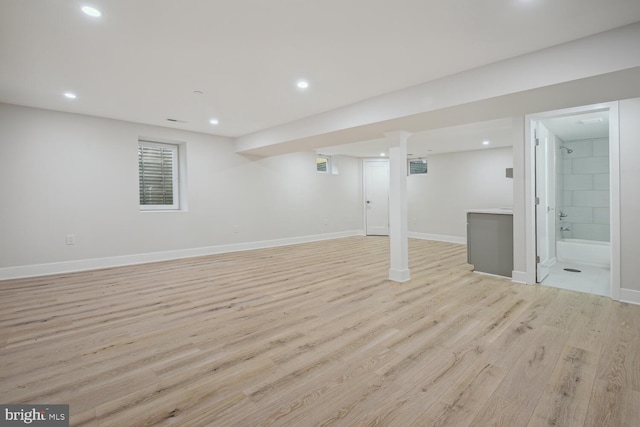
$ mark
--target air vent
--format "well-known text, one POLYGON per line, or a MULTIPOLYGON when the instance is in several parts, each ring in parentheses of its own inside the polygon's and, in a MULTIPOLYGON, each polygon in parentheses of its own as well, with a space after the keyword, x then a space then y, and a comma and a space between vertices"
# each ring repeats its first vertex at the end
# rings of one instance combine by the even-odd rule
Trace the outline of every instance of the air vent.
POLYGON ((598 117, 596 118, 592 118, 579 120, 578 124, 596 124, 604 122, 602 117, 598 117))
POLYGON ((188 123, 187 121, 178 119, 168 118, 166 120, 171 122, 178 123, 188 123))

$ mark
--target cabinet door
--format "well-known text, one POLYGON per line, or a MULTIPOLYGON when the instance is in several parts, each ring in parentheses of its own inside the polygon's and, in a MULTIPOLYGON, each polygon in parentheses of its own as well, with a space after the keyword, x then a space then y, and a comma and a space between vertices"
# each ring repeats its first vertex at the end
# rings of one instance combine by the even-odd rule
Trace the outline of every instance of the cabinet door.
POLYGON ((468 217, 468 257, 469 263, 474 265, 474 270, 508 277, 512 277, 513 263, 513 223, 512 215, 496 214, 470 213, 468 217))

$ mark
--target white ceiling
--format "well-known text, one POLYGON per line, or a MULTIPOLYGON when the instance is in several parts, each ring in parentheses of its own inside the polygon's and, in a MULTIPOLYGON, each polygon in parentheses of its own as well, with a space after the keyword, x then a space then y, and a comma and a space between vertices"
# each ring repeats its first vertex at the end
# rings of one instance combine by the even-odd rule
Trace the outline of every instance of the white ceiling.
POLYGON ((85 114, 237 137, 448 75, 640 21, 640 1, 636 0, 395 0, 233 0, 98 0, 85 2, 74 0, 1 0, 0 5, 0 102, 85 114), (79 8, 87 3, 103 11, 100 19, 86 17, 79 8), (312 86, 303 93, 295 87, 296 79, 307 78, 312 86), (75 101, 63 98, 65 90, 77 93, 75 101), (221 120, 216 127, 207 122, 212 116, 221 120), (169 123, 166 118, 182 119, 188 123, 169 123))
POLYGON ((606 111, 599 112, 587 113, 544 120, 543 123, 546 127, 562 140, 567 141, 609 137, 609 113, 606 111))

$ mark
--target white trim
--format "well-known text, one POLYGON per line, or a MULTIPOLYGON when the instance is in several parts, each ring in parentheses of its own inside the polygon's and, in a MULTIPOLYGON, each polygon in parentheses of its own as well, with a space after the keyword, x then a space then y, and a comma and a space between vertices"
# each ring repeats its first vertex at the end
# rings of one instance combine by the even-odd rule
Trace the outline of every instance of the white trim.
POLYGON ((610 283, 611 281, 610 293, 612 300, 621 300, 621 231, 620 182, 620 149, 619 126, 619 101, 609 103, 609 126, 610 186, 610 241, 611 245, 610 260, 610 283))
POLYGON ((532 126, 534 118, 527 115, 525 118, 525 139, 524 143, 525 147, 524 151, 525 157, 525 197, 524 195, 525 208, 524 212, 525 216, 525 270, 524 272, 525 276, 520 279, 526 283, 536 283, 536 240, 535 205, 534 201, 535 197, 535 138, 534 134, 536 126, 532 126))
POLYGON ((251 242, 196 248, 120 256, 52 263, 0 268, 0 280, 42 276, 123 266, 202 256, 282 246, 355 236, 364 236, 364 230, 352 230, 348 231, 306 236, 251 242))
POLYGON ((437 241, 453 243, 460 244, 467 244, 466 238, 462 237, 442 235, 424 233, 412 232, 408 232, 408 237, 417 239, 437 241))
POLYGON ((620 289, 620 296, 619 300, 622 302, 626 302, 628 303, 640 305, 640 291, 633 290, 629 289, 620 289))
POLYGON ((556 117, 574 115, 590 112, 608 110, 610 115, 609 127, 610 131, 610 188, 611 200, 610 213, 611 223, 610 227, 611 233, 611 299, 618 300, 620 296, 620 177, 618 101, 616 101, 526 115, 525 120, 525 229, 526 239, 525 243, 526 269, 526 283, 536 283, 536 268, 535 259, 536 255, 535 214, 535 148, 533 140, 533 122, 556 117))
POLYGON ((408 269, 395 269, 391 268, 393 269, 389 269, 389 280, 399 283, 403 283, 409 281, 410 279, 410 270, 408 269))
POLYGON ((512 282, 524 284, 533 284, 529 281, 529 275, 527 272, 519 271, 514 271, 516 270, 512 271, 512 282))

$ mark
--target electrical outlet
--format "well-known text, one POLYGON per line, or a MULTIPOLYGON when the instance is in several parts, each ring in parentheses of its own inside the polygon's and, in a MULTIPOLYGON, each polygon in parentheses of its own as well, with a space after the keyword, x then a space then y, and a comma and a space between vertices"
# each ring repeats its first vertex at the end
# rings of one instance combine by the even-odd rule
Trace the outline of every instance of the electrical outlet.
POLYGON ((66 237, 66 244, 69 245, 75 245, 76 243, 75 235, 73 234, 68 234, 66 237))
POLYGON ((233 228, 233 233, 238 233, 239 231, 239 227, 238 225, 234 225, 233 228))

